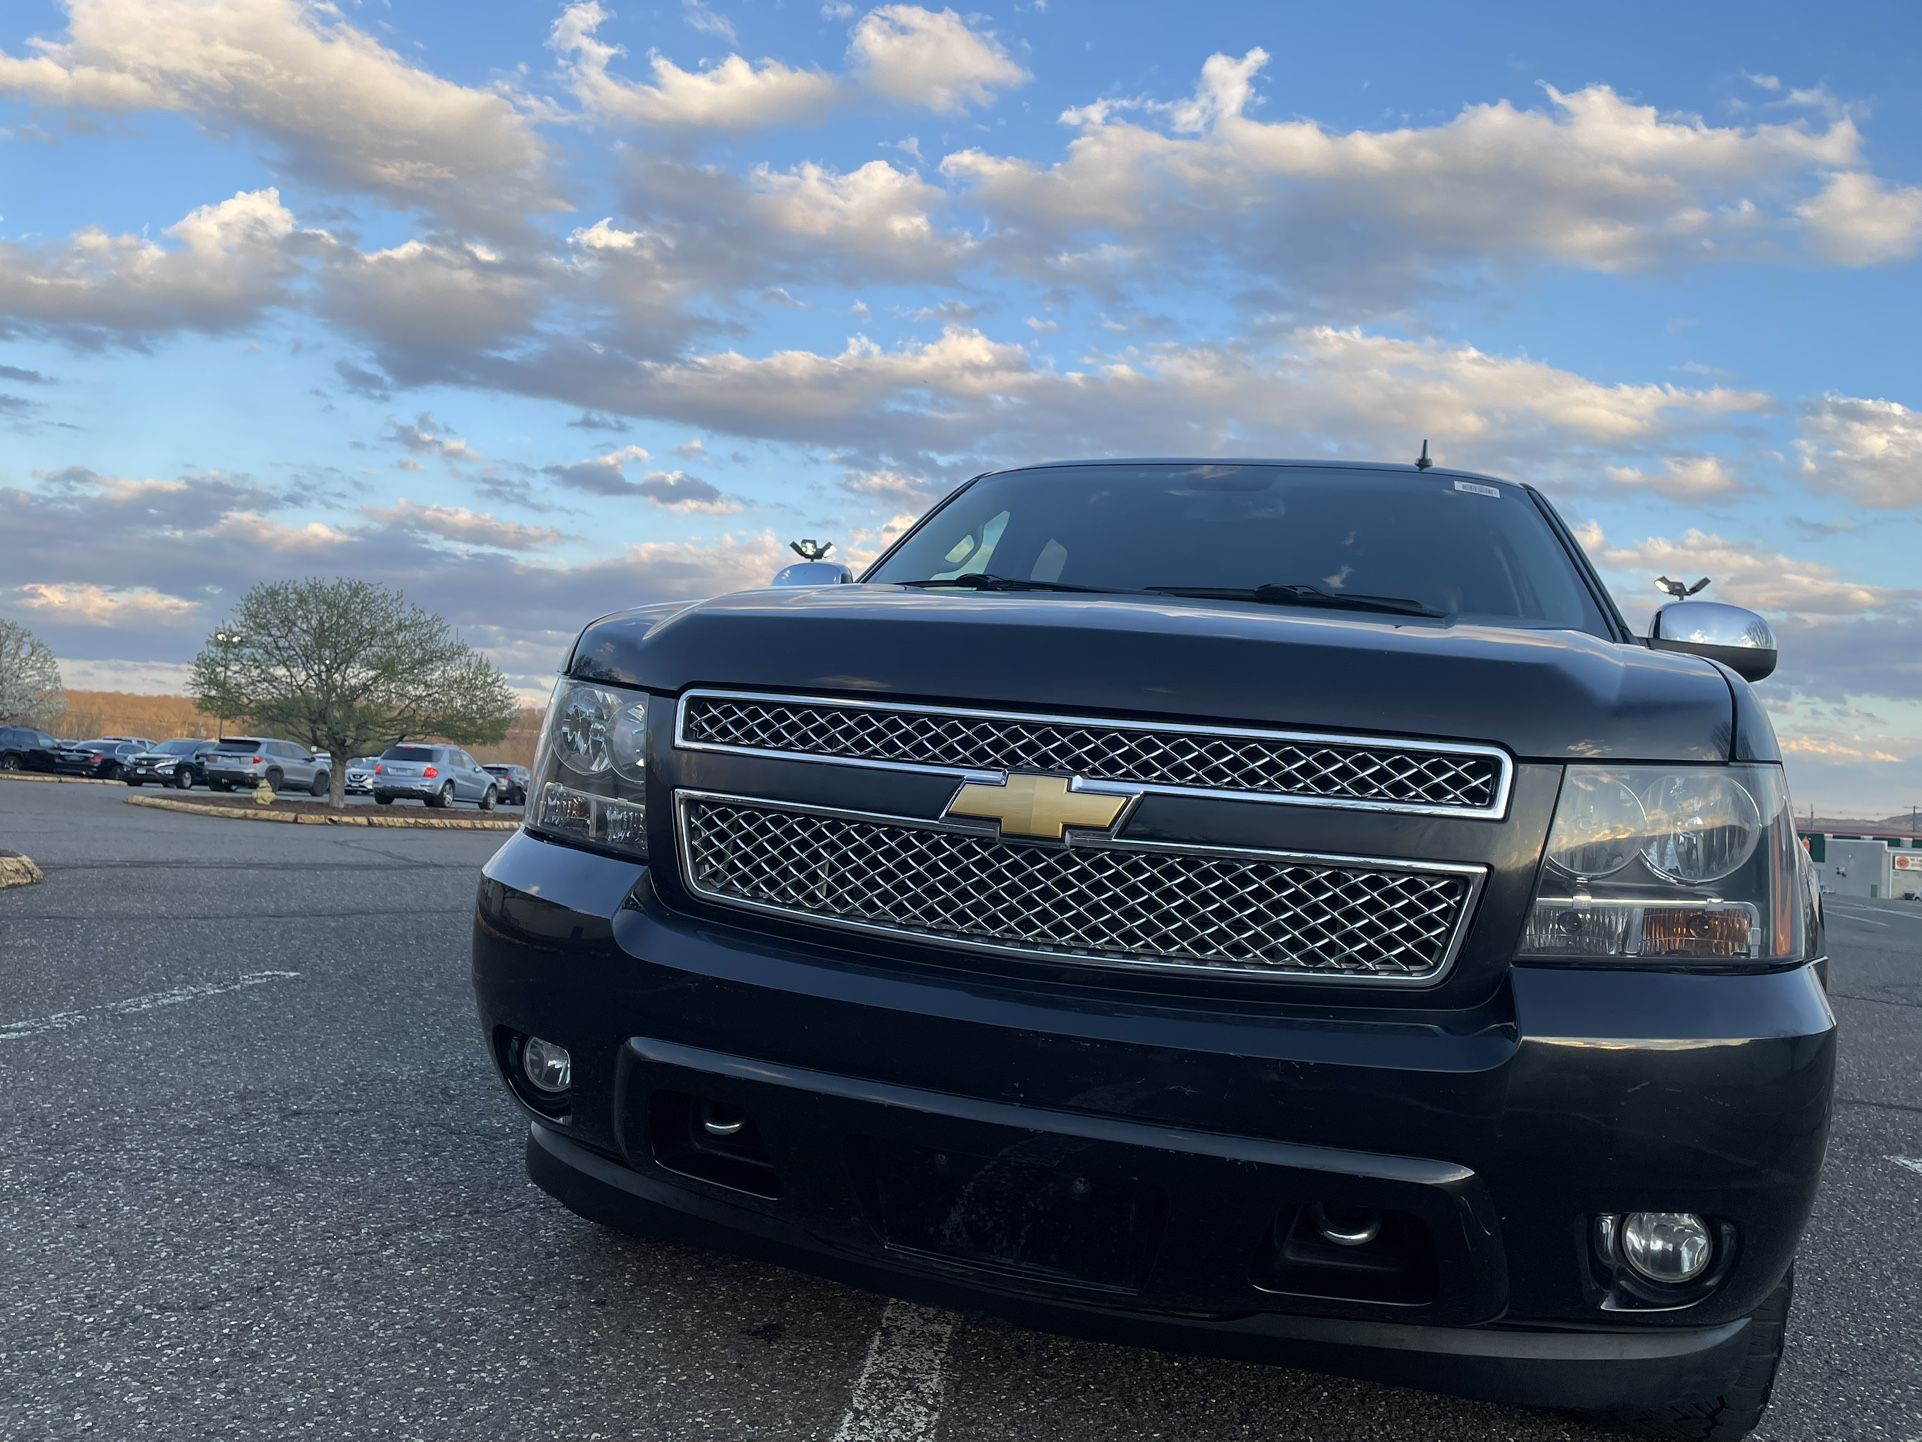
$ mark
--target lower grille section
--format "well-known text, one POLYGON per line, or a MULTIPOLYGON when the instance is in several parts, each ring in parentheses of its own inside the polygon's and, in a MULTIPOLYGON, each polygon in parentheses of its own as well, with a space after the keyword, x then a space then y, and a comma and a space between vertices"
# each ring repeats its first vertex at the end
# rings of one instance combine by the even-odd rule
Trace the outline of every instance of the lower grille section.
POLYGON ((1436 980, 1449 964, 1479 881, 1478 869, 1406 869, 1252 854, 1219 854, 1124 843, 1064 846, 1026 845, 909 822, 733 798, 681 795, 679 807, 683 869, 691 890, 716 901, 830 923, 960 944, 1017 950, 1100 964, 1223 973, 1414 983, 1436 980))

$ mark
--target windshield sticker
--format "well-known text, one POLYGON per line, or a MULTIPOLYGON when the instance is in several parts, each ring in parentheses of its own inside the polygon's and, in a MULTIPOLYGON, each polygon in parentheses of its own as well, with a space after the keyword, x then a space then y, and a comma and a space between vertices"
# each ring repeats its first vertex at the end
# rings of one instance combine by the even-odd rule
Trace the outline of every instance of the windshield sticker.
POLYGON ((1499 499, 1502 493, 1497 487, 1467 481, 1457 480, 1453 482, 1455 491, 1476 494, 1499 499))

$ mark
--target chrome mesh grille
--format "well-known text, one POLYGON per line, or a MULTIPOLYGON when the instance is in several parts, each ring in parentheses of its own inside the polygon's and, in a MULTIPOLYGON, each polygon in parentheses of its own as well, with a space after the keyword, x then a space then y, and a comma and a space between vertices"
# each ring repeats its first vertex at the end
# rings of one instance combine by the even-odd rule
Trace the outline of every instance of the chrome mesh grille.
POLYGON ((926 938, 1049 953, 1086 961, 1230 972, 1413 981, 1433 979, 1444 969, 1472 892, 1471 878, 1461 874, 1349 868, 1317 862, 1248 858, 1110 846, 1032 847, 969 834, 774 805, 683 796, 679 808, 685 878, 694 892, 721 901, 926 938))
POLYGON ((1036 718, 1030 719, 938 709, 855 706, 823 701, 693 693, 682 703, 681 740, 698 746, 978 771, 1032 770, 1070 773, 1083 778, 1154 786, 1487 814, 1500 809, 1505 765, 1500 755, 1476 751, 1425 750, 1391 742, 1377 744, 1036 718))

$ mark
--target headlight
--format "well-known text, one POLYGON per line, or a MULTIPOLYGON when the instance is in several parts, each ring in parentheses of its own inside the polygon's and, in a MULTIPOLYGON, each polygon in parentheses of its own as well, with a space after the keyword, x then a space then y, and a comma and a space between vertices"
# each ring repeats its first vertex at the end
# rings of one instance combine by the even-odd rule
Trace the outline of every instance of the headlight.
POLYGON ((639 859, 646 858, 646 696, 563 677, 556 684, 539 740, 524 824, 529 829, 639 859))
POLYGON ((1549 834, 1545 860, 1519 953, 1527 959, 1569 961, 1767 963, 1802 959, 1807 934, 1796 839, 1781 769, 1774 766, 1680 767, 1569 766, 1549 834))

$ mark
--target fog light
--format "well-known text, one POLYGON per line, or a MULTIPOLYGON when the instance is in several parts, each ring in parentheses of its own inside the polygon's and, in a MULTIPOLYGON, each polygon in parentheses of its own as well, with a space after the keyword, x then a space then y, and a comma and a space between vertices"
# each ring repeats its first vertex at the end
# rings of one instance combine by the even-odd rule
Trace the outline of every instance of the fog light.
POLYGON ((1706 1225, 1697 1214, 1670 1212, 1633 1212, 1624 1217, 1620 1233, 1623 1257, 1640 1276, 1658 1283, 1677 1284, 1689 1281, 1703 1273, 1711 1258, 1712 1240, 1706 1225))
POLYGON ((557 1095, 567 1090, 571 1083, 571 1056, 566 1048, 537 1037, 530 1037, 522 1044, 521 1067, 526 1080, 539 1091, 551 1095, 557 1095))

